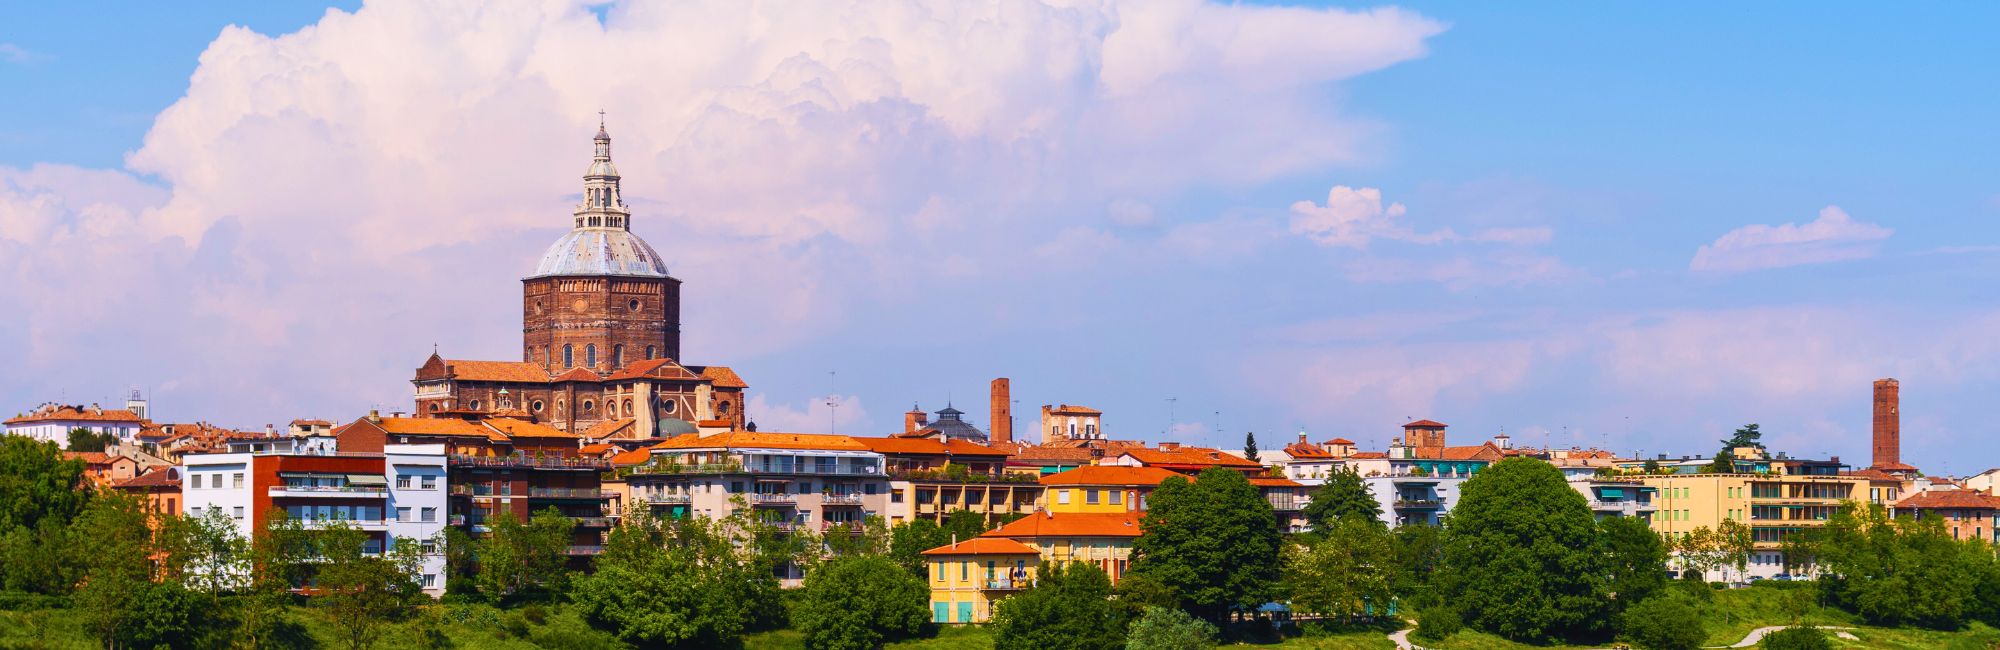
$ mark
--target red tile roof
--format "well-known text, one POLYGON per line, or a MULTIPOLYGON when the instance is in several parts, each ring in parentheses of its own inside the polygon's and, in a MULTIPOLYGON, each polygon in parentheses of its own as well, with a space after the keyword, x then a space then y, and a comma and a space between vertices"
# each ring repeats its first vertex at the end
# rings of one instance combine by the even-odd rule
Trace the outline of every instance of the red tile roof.
POLYGON ((114 487, 121 489, 139 489, 159 487, 179 488, 181 484, 177 471, 170 467, 163 467, 140 475, 129 478, 115 484, 114 487))
POLYGON ((542 366, 528 362, 464 360, 446 360, 446 364, 455 378, 460 380, 529 383, 545 383, 549 381, 549 374, 542 366))
POLYGON ((1446 428, 1448 425, 1428 419, 1422 419, 1405 424, 1403 428, 1446 428))
POLYGON ((923 551, 922 555, 932 556, 941 555, 1039 555, 1035 549, 1012 539, 996 537, 986 537, 982 536, 960 541, 956 543, 923 551))
POLYGON ((1342 438, 1335 438, 1326 444, 1339 445, 1351 445, 1355 444, 1353 441, 1342 438))
POLYGON ((1214 449, 1195 447, 1180 447, 1169 450, 1137 448, 1127 450, 1123 453, 1149 466, 1203 467, 1216 466, 1238 468, 1248 468, 1261 467, 1260 464, 1229 453, 1214 449))
POLYGON ((632 426, 636 421, 631 418, 623 418, 601 421, 592 425, 580 433, 580 437, 588 439, 603 439, 611 437, 615 434, 632 426))
POLYGON ((851 439, 875 452, 885 454, 912 454, 935 455, 999 457, 1008 457, 1007 452, 964 440, 955 439, 944 441, 929 438, 857 437, 851 439))
POLYGON ((3 422, 9 425, 32 422, 55 421, 121 422, 138 423, 146 421, 131 410, 89 408, 78 406, 63 405, 52 407, 45 407, 30 413, 7 419, 3 422))
POLYGON ((1304 485, 1288 478, 1278 477, 1251 477, 1247 480, 1254 486, 1261 487, 1302 487, 1304 485))
POLYGON ((747 383, 729 367, 723 366, 702 366, 698 371, 702 376, 712 380, 715 387, 728 388, 747 388, 747 383))
POLYGON ((595 372, 586 368, 578 367, 571 369, 556 376, 548 381, 555 382, 597 382, 601 381, 601 377, 595 372))
POLYGON ((390 434, 405 435, 453 436, 491 438, 497 435, 496 431, 471 421, 454 418, 436 418, 382 417, 374 424, 390 434))
POLYGON ((485 420, 486 425, 498 430, 513 438, 543 438, 576 439, 579 436, 545 425, 508 418, 493 418, 485 420))
POLYGON ((1973 490, 1935 490, 1919 492, 1904 499, 1896 504, 1896 508, 1921 509, 2000 509, 2000 498, 1973 490))
POLYGON ((653 447, 645 447, 629 451, 622 452, 612 456, 610 460, 615 467, 628 467, 647 464, 651 460, 653 447))
POLYGON ((1014 455, 1013 460, 1022 462, 1045 461, 1056 461, 1063 464, 1074 463, 1087 463, 1094 459, 1094 454, 1091 449, 1083 447, 1055 447, 1035 445, 1022 446, 1014 455))
POLYGON ((1090 465, 1040 477, 1039 482, 1044 486, 1073 485, 1146 486, 1155 486, 1168 479, 1177 477, 1186 478, 1184 475, 1154 467, 1138 467, 1090 465))
POLYGON ((654 449, 747 448, 812 449, 865 451, 869 449, 848 436, 840 435, 733 431, 704 436, 697 434, 683 434, 654 445, 654 449))
POLYGON ((1047 537, 1136 537, 1140 535, 1139 514, 1135 512, 1099 514, 1095 513, 1050 513, 1046 511, 1039 511, 986 533, 981 536, 1017 539, 1031 539, 1047 537))
POLYGON ((1076 405, 1061 404, 1051 409, 1051 414, 1101 415, 1102 411, 1088 407, 1076 405))

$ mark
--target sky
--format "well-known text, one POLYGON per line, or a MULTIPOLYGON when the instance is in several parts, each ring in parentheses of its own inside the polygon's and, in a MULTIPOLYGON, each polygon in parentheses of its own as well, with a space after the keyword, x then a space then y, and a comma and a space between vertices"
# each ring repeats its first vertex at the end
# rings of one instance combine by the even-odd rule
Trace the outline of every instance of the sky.
POLYGON ((748 415, 765 430, 882 434, 900 427, 902 410, 956 405, 985 427, 988 380, 1011 377, 1021 430, 1043 403, 1099 407, 1110 436, 1216 445, 1346 437, 1378 449, 1410 418, 1446 421, 1456 444, 1508 433, 1520 444, 1601 446, 1628 453, 1706 454, 1737 425, 1759 422, 1774 450, 1867 464, 1871 380, 1902 381, 1904 459, 1933 473, 1967 474, 2000 464, 2000 437, 1985 409, 2000 386, 2000 154, 1999 44, 1986 33, 2000 7, 1964 4, 1922 14, 1868 5, 1226 4, 1191 2, 576 3, 205 3, 195 6, 36 2, 0 8, 0 238, 0 411, 25 411, 44 401, 117 403, 131 385, 150 393, 158 418, 242 427, 410 408, 412 373, 434 347, 449 358, 511 359, 519 352, 519 279, 568 225, 601 108, 641 234, 684 282, 684 361, 732 366, 752 384, 748 415))

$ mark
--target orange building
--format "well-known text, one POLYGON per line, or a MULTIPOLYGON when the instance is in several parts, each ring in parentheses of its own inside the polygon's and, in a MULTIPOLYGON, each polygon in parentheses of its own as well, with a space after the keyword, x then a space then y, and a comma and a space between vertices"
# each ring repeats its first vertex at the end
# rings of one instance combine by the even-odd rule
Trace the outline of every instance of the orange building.
POLYGON ((1941 518, 1954 539, 1978 539, 1991 543, 2000 542, 2000 530, 1996 530, 1996 515, 2000 515, 2000 498, 1977 491, 1960 489, 1918 492, 1895 504, 1894 509, 1898 514, 1910 514, 1922 518, 1941 518))

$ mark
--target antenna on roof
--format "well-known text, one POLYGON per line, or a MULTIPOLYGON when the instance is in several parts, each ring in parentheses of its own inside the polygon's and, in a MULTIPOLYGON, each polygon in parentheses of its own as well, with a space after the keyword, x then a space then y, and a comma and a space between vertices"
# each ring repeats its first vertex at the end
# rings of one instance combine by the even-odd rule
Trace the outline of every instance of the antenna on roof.
POLYGON ((1165 399, 1169 408, 1169 420, 1168 425, 1163 432, 1163 438, 1167 438, 1171 436, 1175 423, 1175 406, 1177 401, 1177 397, 1170 397, 1165 399))
POLYGON ((825 402, 829 409, 829 435, 836 433, 836 410, 839 406, 835 390, 835 385, 836 371, 829 371, 829 393, 825 402))

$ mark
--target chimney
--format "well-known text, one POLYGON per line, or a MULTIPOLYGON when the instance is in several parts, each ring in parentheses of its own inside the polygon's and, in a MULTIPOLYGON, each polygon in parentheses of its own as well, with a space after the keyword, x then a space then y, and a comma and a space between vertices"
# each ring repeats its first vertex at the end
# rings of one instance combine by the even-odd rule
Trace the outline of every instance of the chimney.
POLYGON ((927 414, 917 405, 914 403, 912 409, 905 413, 905 427, 904 431, 907 433, 917 431, 927 426, 927 414))
POLYGON ((1181 443, 1175 442, 1161 442, 1158 446, 1159 449, 1163 451, 1171 451, 1179 449, 1181 443))
POLYGON ((998 444, 1012 442, 1011 394, 1009 378, 992 379, 990 394, 990 418, 991 442, 998 444))
POLYGON ((1875 381, 1873 385, 1873 468, 1891 470, 1900 468, 1900 443, 1899 382, 1891 377, 1875 381))
POLYGON ((378 409, 371 409, 367 418, 369 422, 377 424, 381 423, 381 417, 378 409))
POLYGON ((275 429, 273 424, 267 423, 264 428, 266 436, 275 436, 275 429))

